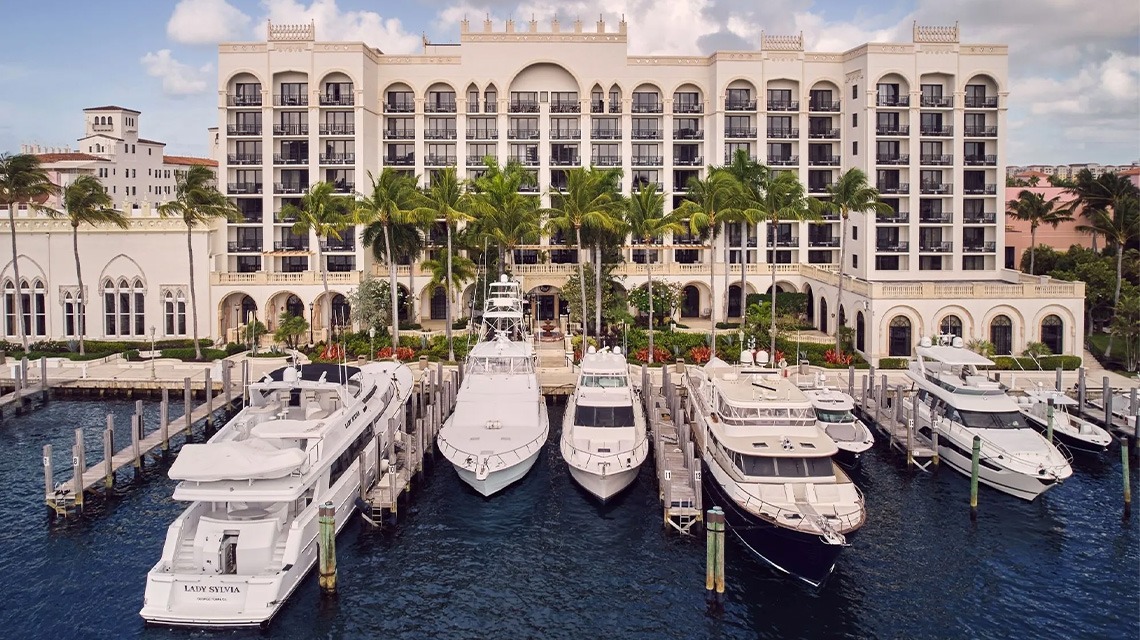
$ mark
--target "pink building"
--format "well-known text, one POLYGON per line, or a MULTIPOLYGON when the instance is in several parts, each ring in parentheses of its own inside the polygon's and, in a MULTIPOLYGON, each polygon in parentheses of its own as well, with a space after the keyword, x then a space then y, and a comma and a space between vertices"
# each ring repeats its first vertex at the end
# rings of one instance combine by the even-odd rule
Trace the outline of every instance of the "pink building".
MULTIPOLYGON (((1075 244, 1091 249, 1091 235, 1079 232, 1076 227, 1080 222, 1078 213, 1073 213, 1077 220, 1061 223, 1056 229, 1050 225, 1042 225, 1038 227, 1036 240, 1039 245, 1049 246, 1058 251, 1063 251, 1075 244)), ((1031 231, 1029 222, 1020 220, 1008 214, 1008 206, 1005 222, 1005 268, 1016 269, 1020 267, 1022 256, 1031 245, 1031 231)), ((1022 189, 1041 194, 1047 201, 1059 196, 1059 204, 1066 206, 1075 198, 1062 187, 1045 186, 1033 187, 1006 187, 1005 192, 1005 203, 1017 199, 1022 189)), ((1134 180, 1138 177, 1132 176, 1134 180)))

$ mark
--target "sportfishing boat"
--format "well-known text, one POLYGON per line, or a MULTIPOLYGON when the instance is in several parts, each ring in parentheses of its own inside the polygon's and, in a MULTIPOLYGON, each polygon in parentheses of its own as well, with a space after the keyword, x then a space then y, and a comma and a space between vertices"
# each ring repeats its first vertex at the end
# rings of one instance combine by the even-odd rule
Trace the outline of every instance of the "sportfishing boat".
POLYGON ((906 373, 914 383, 919 398, 917 427, 920 434, 930 438, 935 430, 938 434, 938 452, 942 461, 966 476, 971 476, 973 437, 980 437, 979 481, 998 490, 1025 500, 1032 500, 1045 491, 1059 484, 1073 474, 1069 459, 1035 430, 1002 385, 979 372, 979 367, 993 366, 992 360, 965 348, 960 337, 943 335, 936 346, 927 336, 922 339, 906 373))
POLYGON ((266 627, 318 560, 318 508, 328 502, 334 506, 337 530, 342 529, 355 509, 361 482, 373 484, 381 471, 379 452, 387 449, 387 420, 400 417, 413 385, 413 373, 403 364, 386 362, 361 366, 314 364, 279 369, 249 387, 249 403, 205 444, 184 444, 168 474, 176 482, 173 498, 191 504, 169 527, 160 559, 148 573, 141 616, 149 624, 193 627, 266 627))
POLYGON ((797 384, 812 404, 819 425, 838 447, 836 461, 847 468, 852 469, 858 466, 863 454, 874 446, 874 438, 869 428, 854 415, 855 403, 850 395, 828 385, 821 371, 806 384, 797 378, 797 384))
POLYGON ((819 425, 812 403, 802 391, 778 370, 731 366, 716 357, 703 367, 688 367, 685 377, 696 419, 693 435, 701 456, 705 499, 724 509, 729 529, 755 555, 777 569, 818 588, 832 572, 840 554, 867 519, 862 493, 833 459, 838 447, 819 425))
POLYGON ((575 390, 568 400, 563 420, 560 449, 574 480, 587 491, 604 503, 630 485, 634 480, 649 451, 644 411, 631 386, 628 365, 619 348, 597 350, 590 346, 582 360, 575 390))
POLYGON ((1088 421, 1074 415, 1078 402, 1063 393, 1055 390, 1039 387, 1027 390, 1023 395, 1016 397, 1019 409, 1030 425, 1042 433, 1047 433, 1049 420, 1049 401, 1053 401, 1052 430, 1054 438, 1067 447, 1070 451, 1094 454, 1106 453, 1113 437, 1104 429, 1088 421))
POLYGON ((549 435, 549 424, 546 407, 536 375, 536 357, 530 336, 526 329, 519 284, 503 275, 488 287, 480 332, 481 341, 473 346, 465 361, 464 379, 458 392, 454 411, 441 428, 437 441, 440 451, 456 469, 461 479, 484 496, 491 496, 522 478, 534 465, 549 435))

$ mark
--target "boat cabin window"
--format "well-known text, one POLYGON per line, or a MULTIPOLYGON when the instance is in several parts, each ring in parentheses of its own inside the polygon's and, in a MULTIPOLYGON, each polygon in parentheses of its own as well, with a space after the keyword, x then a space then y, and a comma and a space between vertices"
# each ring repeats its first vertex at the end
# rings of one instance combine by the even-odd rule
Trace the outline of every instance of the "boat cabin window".
POLYGON ((594 388, 617 388, 629 386, 627 376, 619 374, 586 374, 582 376, 580 386, 594 388))
POLYGON ((760 476, 794 478, 817 477, 827 477, 835 475, 829 458, 825 457, 811 458, 787 457, 773 457, 742 454, 733 452, 733 458, 736 466, 745 476, 760 476))
POLYGON ((467 373, 472 374, 525 374, 534 373, 533 361, 529 358, 523 357, 504 357, 479 357, 469 358, 467 373))
POLYGON ((1000 412, 983 412, 960 409, 956 410, 947 406, 946 418, 970 428, 987 429, 1013 429, 1026 428, 1028 425, 1020 413, 1016 411, 1000 412))
POLYGON ((816 411, 819 421, 827 423, 833 423, 838 424, 854 422, 855 418, 853 414, 846 410, 835 410, 817 409, 816 411))
POLYGON ((598 406, 578 405, 575 412, 575 425, 590 427, 634 427, 634 414, 632 405, 602 407, 598 406))
POLYGON ((812 426, 817 418, 811 408, 797 407, 783 407, 744 405, 738 405, 727 402, 723 396, 718 401, 718 412, 722 421, 727 424, 742 425, 746 424, 765 425, 779 425, 792 427, 799 426, 812 426))

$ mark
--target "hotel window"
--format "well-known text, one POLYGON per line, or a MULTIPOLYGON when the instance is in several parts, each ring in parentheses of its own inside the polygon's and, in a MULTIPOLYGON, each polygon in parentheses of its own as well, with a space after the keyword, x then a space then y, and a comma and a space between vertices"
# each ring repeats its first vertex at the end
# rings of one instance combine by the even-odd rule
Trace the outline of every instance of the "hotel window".
POLYGON ((164 310, 164 335, 169 336, 180 336, 186 334, 186 299, 181 289, 176 292, 166 291, 163 302, 164 310))
MULTIPOLYGON (((22 281, 19 294, 22 314, 23 332, 30 337, 42 337, 47 335, 46 316, 46 289, 43 281, 37 279, 31 284, 26 280, 22 281)), ((8 336, 18 336, 19 332, 16 323, 17 313, 15 297, 17 293, 13 282, 9 280, 4 282, 5 324, 5 331, 8 336)))
POLYGON ((146 334, 144 309, 145 303, 145 290, 140 279, 136 278, 132 284, 125 279, 120 279, 117 284, 108 278, 103 284, 105 321, 104 333, 109 336, 128 336, 133 335, 142 336, 146 334))
POLYGON ((68 291, 64 296, 63 306, 64 314, 64 334, 67 336, 76 336, 81 332, 86 333, 85 318, 85 314, 80 293, 68 291))

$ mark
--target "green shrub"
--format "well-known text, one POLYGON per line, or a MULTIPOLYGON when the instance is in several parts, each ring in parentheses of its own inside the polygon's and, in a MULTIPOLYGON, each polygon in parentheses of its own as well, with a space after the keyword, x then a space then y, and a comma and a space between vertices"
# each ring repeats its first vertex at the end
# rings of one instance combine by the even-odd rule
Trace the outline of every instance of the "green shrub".
POLYGON ((878 368, 884 370, 896 370, 907 369, 909 358, 893 357, 879 358, 878 368))
POLYGON ((419 330, 423 327, 418 323, 406 322, 401 322, 399 326, 400 331, 419 330))
POLYGON ((741 326, 739 322, 717 322, 715 326, 718 329, 737 329, 741 326))
MULTIPOLYGON (((175 348, 162 350, 162 357, 179 359, 185 361, 195 361, 195 351, 193 347, 187 347, 185 348, 175 348)), ((202 350, 203 362, 218 360, 225 358, 227 354, 224 350, 208 348, 202 350)))
POLYGON ((452 323, 452 330, 462 330, 467 328, 469 322, 469 318, 464 317, 457 320, 452 323))
POLYGON ((231 356, 245 351, 249 348, 245 345, 240 343, 231 342, 226 345, 225 352, 227 356, 231 356))

